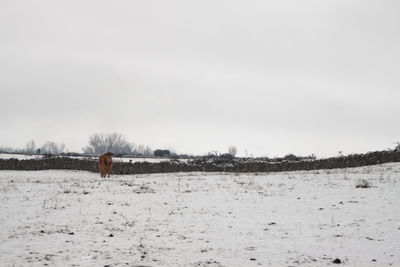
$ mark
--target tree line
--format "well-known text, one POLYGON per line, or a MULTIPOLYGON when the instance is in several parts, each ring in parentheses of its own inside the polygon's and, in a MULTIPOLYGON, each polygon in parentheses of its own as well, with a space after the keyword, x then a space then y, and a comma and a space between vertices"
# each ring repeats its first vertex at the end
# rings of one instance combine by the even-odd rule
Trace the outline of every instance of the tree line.
POLYGON ((94 134, 89 137, 89 144, 82 149, 85 154, 95 155, 99 155, 108 152, 112 152, 116 154, 125 155, 138 155, 149 156, 153 155, 153 150, 148 146, 141 145, 137 145, 128 142, 124 136, 118 133, 113 133, 107 134, 102 133, 98 134, 94 134))
MULTIPOLYGON (((113 133, 97 133, 89 136, 87 145, 82 148, 83 154, 88 155, 94 155, 98 156, 107 152, 112 152, 117 155, 148 156, 169 157, 178 155, 170 148, 166 150, 159 149, 153 150, 148 146, 142 145, 138 145, 128 142, 126 138, 121 134, 115 132, 113 133)), ((65 143, 57 143, 53 141, 49 141, 40 146, 36 146, 35 140, 29 140, 23 149, 16 149, 9 147, 0 147, 0 152, 12 153, 31 154, 64 155, 62 154, 81 154, 68 152, 65 143)), ((220 156, 228 156, 235 157, 237 153, 237 148, 234 146, 228 146, 228 153, 222 154, 217 151, 209 152, 213 154, 220 156)))
POLYGON ((49 141, 45 143, 41 146, 36 146, 36 144, 34 140, 29 140, 31 141, 28 141, 24 148, 20 148, 4 147, 5 146, 0 147, 0 152, 11 153, 32 154, 56 154, 54 155, 65 153, 66 149, 66 145, 63 143, 59 143, 59 144, 53 141, 49 141))
MULTIPOLYGON (((124 136, 118 133, 111 133, 109 134, 101 133, 90 135, 88 141, 88 145, 82 148, 83 153, 89 155, 100 155, 107 152, 112 152, 118 155, 128 155, 151 156, 153 155, 153 150, 148 146, 142 145, 138 145, 128 142, 124 136)), ((34 140, 29 140, 26 144, 24 148, 0 147, 0 152, 11 153, 36 154, 48 154, 59 155, 68 153, 65 143, 59 143, 52 141, 48 141, 41 146, 37 146, 34 140)))

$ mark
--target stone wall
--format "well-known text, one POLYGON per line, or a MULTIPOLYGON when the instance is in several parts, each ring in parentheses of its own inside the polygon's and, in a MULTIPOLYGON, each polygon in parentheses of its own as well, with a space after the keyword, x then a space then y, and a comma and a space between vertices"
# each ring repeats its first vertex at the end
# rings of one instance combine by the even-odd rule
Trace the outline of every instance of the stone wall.
MULTIPOLYGON (((113 164, 112 174, 134 174, 157 173, 186 172, 204 171, 205 172, 277 172, 286 171, 327 169, 357 167, 392 162, 400 162, 400 151, 382 151, 364 154, 353 155, 342 157, 324 159, 308 161, 282 162, 280 163, 270 163, 259 161, 226 159, 223 161, 219 160, 196 160, 190 163, 184 163, 175 161, 154 163, 143 162, 129 163, 117 162, 113 164)), ((12 159, 5 160, 0 158, 0 170, 38 170, 59 169, 84 170, 94 172, 98 172, 97 161, 91 160, 74 159, 65 157, 57 157, 59 158, 22 160, 12 159)))

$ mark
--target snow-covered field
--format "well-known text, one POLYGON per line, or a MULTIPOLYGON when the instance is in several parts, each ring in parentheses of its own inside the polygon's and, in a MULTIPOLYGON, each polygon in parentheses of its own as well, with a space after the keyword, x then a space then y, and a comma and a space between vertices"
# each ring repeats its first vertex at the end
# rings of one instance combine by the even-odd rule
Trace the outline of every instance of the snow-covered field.
MULTIPOLYGON (((129 162, 133 163, 138 162, 142 162, 157 163, 165 161, 170 161, 170 159, 168 158, 144 158, 118 157, 114 157, 113 160, 115 162, 129 162)), ((32 155, 4 153, 0 153, 0 159, 16 159, 20 160, 35 159, 41 159, 44 157, 40 155, 32 155)), ((92 156, 94 157, 73 156, 67 156, 68 158, 72 158, 76 159, 85 160, 89 159, 94 160, 98 160, 98 157, 92 156)), ((185 159, 181 159, 178 161, 187 162, 187 160, 185 159)))
POLYGON ((0 159, 16 159, 21 160, 34 159, 41 158, 41 156, 35 155, 16 154, 1 153, 0 154, 0 159))
MULTIPOLYGON (((157 163, 165 161, 170 161, 170 159, 168 158, 138 158, 120 157, 113 157, 113 161, 116 162, 129 162, 133 163, 138 162, 142 162, 157 163)), ((88 159, 88 157, 72 157, 74 156, 68 158, 72 158, 84 160, 88 159)), ((98 161, 98 157, 92 156, 94 157, 90 157, 89 159, 98 161)))
POLYGON ((109 179, 101 179, 98 174, 81 171, 0 171, 0 266, 6 266, 243 266, 316 266, 335 265, 331 262, 338 257, 345 266, 400 266, 400 164, 385 164, 374 166, 350 169, 257 174, 187 173, 113 176, 109 179), (366 179, 372 184, 372 188, 356 188, 359 179, 366 179))

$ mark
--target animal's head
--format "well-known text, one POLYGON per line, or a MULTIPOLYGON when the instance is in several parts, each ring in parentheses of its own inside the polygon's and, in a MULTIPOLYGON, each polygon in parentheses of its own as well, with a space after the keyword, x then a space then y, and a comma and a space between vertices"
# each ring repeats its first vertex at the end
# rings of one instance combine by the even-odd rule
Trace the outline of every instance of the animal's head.
POLYGON ((114 153, 110 152, 106 152, 108 153, 105 153, 105 155, 110 156, 114 156, 114 153))

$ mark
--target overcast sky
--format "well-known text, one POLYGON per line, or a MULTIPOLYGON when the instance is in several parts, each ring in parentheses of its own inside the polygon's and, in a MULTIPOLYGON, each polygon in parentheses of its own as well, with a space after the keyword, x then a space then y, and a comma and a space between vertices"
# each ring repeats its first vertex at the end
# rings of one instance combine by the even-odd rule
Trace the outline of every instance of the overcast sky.
POLYGON ((237 146, 239 155, 251 154, 255 156, 282 156, 289 153, 301 155, 315 154, 319 157, 337 155, 339 150, 345 153, 358 153, 394 147, 394 142, 400 142, 400 1, 395 0, 267 1, 174 1, 58 1, 48 0, 38 1, 0 0, 0 146, 24 147, 27 141, 34 139, 38 146, 49 140, 65 143, 69 151, 81 152, 91 134, 114 132, 122 133, 131 142, 148 145, 153 148, 173 148, 179 153, 203 154, 213 150, 226 152, 229 145, 237 146))

